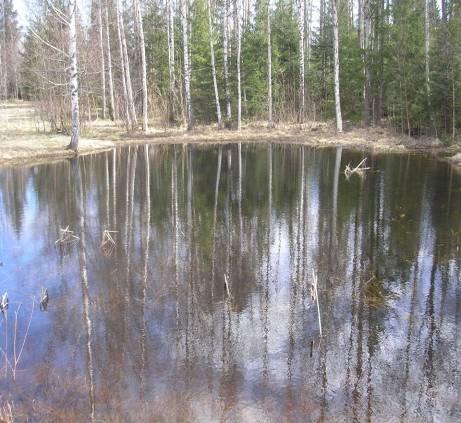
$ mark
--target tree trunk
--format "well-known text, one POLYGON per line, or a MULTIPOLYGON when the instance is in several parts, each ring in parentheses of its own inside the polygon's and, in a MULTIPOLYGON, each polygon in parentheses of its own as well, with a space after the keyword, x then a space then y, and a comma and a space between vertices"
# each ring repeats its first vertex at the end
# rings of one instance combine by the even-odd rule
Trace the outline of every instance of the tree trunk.
POLYGON ((340 95, 339 68, 339 36, 338 25, 337 0, 332 0, 333 24, 333 32, 334 54, 334 85, 335 101, 336 123, 337 131, 341 133, 343 129, 341 112, 340 95))
POLYGON ((224 71, 225 86, 226 106, 226 120, 227 118, 226 126, 230 128, 232 116, 230 96, 229 73, 228 63, 229 43, 228 25, 229 13, 229 0, 224 0, 225 5, 224 14, 224 28, 223 49, 224 71))
POLYGON ((430 50, 430 33, 429 10, 429 0, 425 0, 425 13, 424 30, 425 64, 425 80, 426 98, 426 102, 431 123, 431 125, 434 129, 437 135, 437 131, 433 113, 432 111, 431 98, 430 75, 430 62, 429 58, 430 50))
POLYGON ((3 75, 3 71, 2 50, 2 43, 0 40, 0 100, 2 97, 2 87, 3 75))
POLYGON ((105 64, 104 51, 103 34, 102 11, 102 0, 99 1, 98 9, 99 43, 100 51, 101 77, 102 99, 102 118, 106 120, 106 97, 105 84, 106 86, 105 79, 105 64))
POLYGON ((79 113, 78 73, 77 52, 76 12, 76 4, 75 0, 70 0, 69 3, 70 16, 69 25, 69 55, 70 61, 69 78, 71 105, 71 115, 72 119, 71 138, 68 148, 77 152, 79 143, 80 128, 79 113))
POLYGON ((305 38, 306 60, 306 64, 308 73, 310 69, 311 53, 311 39, 312 5, 312 0, 305 0, 305 7, 304 5, 305 12, 305 38))
POLYGON ((182 9, 181 12, 181 22, 183 34, 183 55, 184 77, 184 82, 186 114, 186 124, 187 130, 191 130, 193 126, 192 123, 192 114, 191 91, 190 86, 191 80, 191 76, 189 48, 189 36, 188 13, 188 0, 181 0, 182 9))
POLYGON ((116 118, 115 104, 114 97, 114 90, 112 69, 111 56, 110 35, 110 31, 108 13, 108 7, 107 0, 105 0, 105 15, 106 37, 107 63, 108 74, 109 96, 110 109, 109 111, 110 119, 113 120, 116 118))
POLYGON ((137 126, 137 120, 133 97, 130 68, 128 55, 127 50, 126 38, 125 34, 123 18, 120 5, 119 0, 116 0, 117 4, 117 11, 120 30, 121 41, 122 45, 123 61, 124 70, 126 82, 126 86, 128 103, 128 109, 130 116, 131 125, 131 129, 135 129, 137 126))
POLYGON ((175 71, 174 48, 174 43, 175 39, 174 34, 174 11, 173 0, 167 0, 168 14, 167 33, 168 31, 168 55, 169 77, 169 86, 168 109, 168 118, 170 123, 175 121, 174 100, 175 102, 175 71))
POLYGON ((8 98, 8 74, 7 53, 8 49, 7 48, 7 36, 6 38, 7 32, 5 27, 6 25, 7 17, 7 13, 5 5, 5 0, 3 0, 2 7, 3 5, 3 25, 4 25, 2 37, 3 37, 3 53, 4 55, 3 60, 3 64, 2 75, 1 73, 2 79, 1 84, 3 85, 4 99, 7 100, 8 98))
POLYGON ((441 0, 442 20, 443 51, 443 64, 444 68, 442 80, 442 92, 443 104, 442 102, 443 123, 445 132, 448 132, 449 108, 449 53, 448 49, 449 45, 448 35, 448 7, 447 0, 441 0))
POLYGON ((122 79, 122 84, 123 94, 125 106, 125 115, 127 130, 129 130, 132 126, 130 111, 126 80, 126 72, 125 61, 123 52, 122 33, 123 28, 121 24, 119 5, 119 0, 116 0, 116 8, 117 28, 117 32, 119 44, 120 58, 121 63, 122 79))
POLYGON ((305 62, 304 34, 305 30, 305 0, 298 0, 298 12, 299 46, 299 109, 299 115, 298 119, 299 123, 304 123, 305 107, 305 70, 304 66, 305 62))
POLYGON ((237 128, 240 132, 241 128, 241 115, 242 105, 241 82, 241 37, 240 6, 240 0, 236 0, 236 16, 237 38, 237 86, 238 96, 237 119, 237 128))
POLYGON ((360 40, 362 52, 362 72, 363 76, 362 95, 363 102, 362 119, 366 125, 370 125, 370 106, 369 77, 370 79, 368 64, 369 33, 369 11, 368 0, 361 0, 361 12, 360 35, 360 40))
POLYGON ((222 120, 221 111, 217 81, 216 72, 215 62, 214 43, 214 36, 212 22, 211 1, 207 0, 208 15, 209 37, 210 50, 212 70, 212 74, 213 82, 215 97, 218 126, 219 129, 222 129, 222 120))
POLYGON ((143 99, 142 104, 142 109, 143 115, 142 128, 143 132, 147 132, 148 128, 148 104, 147 81, 146 59, 145 48, 145 43, 141 10, 140 5, 138 0, 134 0, 134 4, 139 40, 139 47, 141 54, 141 62, 142 96, 143 99))
POLYGON ((272 111, 272 60, 271 29, 271 17, 270 4, 270 0, 267 0, 267 52, 268 56, 267 61, 267 73, 268 95, 268 126, 271 127, 273 126, 272 111))

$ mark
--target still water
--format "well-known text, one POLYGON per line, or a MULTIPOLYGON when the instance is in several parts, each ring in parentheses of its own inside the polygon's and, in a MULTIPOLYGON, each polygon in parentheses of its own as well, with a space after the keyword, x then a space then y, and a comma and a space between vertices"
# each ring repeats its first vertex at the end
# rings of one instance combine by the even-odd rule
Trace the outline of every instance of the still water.
POLYGON ((459 339, 461 324, 461 177, 446 164, 423 156, 381 155, 298 146, 247 144, 226 146, 139 146, 47 165, 0 169, 0 294, 8 291, 9 307, 0 317, 0 407, 11 404, 18 421, 231 421, 235 422, 308 421, 459 421, 461 417, 461 352, 459 339), (348 163, 355 164, 368 156, 366 175, 346 178, 343 171, 348 163), (49 297, 48 305, 39 303, 46 287, 49 297), (318 306, 311 286, 317 280, 318 306))

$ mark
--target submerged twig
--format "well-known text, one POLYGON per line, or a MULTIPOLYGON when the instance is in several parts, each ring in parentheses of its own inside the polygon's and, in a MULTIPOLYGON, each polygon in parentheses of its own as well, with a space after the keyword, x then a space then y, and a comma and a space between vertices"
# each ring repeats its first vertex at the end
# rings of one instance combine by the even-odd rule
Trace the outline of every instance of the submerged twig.
POLYGON ((74 235, 73 231, 69 230, 69 226, 68 225, 65 229, 60 228, 60 234, 59 238, 55 241, 55 244, 63 245, 74 242, 80 240, 78 239, 80 238, 75 235, 74 235))
POLYGON ((111 234, 117 233, 118 231, 103 230, 102 239, 100 246, 100 248, 105 256, 109 256, 113 253, 116 243, 114 239, 111 234))

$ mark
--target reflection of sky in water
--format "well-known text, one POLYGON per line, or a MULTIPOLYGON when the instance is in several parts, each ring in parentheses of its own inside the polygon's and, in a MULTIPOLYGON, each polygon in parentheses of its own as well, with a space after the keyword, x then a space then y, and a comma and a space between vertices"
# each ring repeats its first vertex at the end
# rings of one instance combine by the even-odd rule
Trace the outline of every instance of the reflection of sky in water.
MULTIPOLYGON (((9 317, 21 302, 18 336, 24 336, 33 296, 37 301, 42 287, 48 287, 50 298, 49 312, 41 313, 36 305, 15 390, 11 390, 11 378, 0 377, 0 387, 32 419, 49 420, 50 406, 58 416, 86 420, 93 381, 96 417, 123 416, 125 421, 141 419, 231 420, 304 419, 308 415, 315 419, 417 419, 455 420, 460 417, 459 396, 460 383, 458 338, 461 293, 459 284, 460 178, 446 165, 418 156, 369 156, 373 173, 347 181, 337 165, 361 160, 362 154, 273 145, 272 156, 267 155, 268 146, 242 146, 242 175, 238 175, 238 146, 223 147, 216 211, 216 233, 212 236, 218 156, 218 148, 177 148, 174 162, 174 147, 150 147, 150 208, 146 202, 146 166, 144 147, 82 158, 76 174, 70 162, 26 168, 0 169, 0 291, 8 291, 11 304, 9 317), (80 214, 77 174, 82 178, 86 246, 76 243, 63 254, 55 244, 60 228, 68 226, 79 236, 80 214), (319 296, 324 336, 320 341, 316 307, 309 294, 313 270, 319 277, 319 296), (112 256, 106 258, 99 247, 103 229, 116 230, 117 245, 112 256), (83 290, 79 254, 86 253, 89 292, 83 290), (228 272, 233 301, 226 300, 223 275, 228 272), (272 168, 272 196, 268 196, 269 168, 272 168), (147 262, 145 244, 148 227, 150 239, 147 262), (228 169, 227 150, 232 150, 232 168, 228 169), (88 299, 88 317, 81 305, 88 299), (40 405, 31 410, 30 398, 40 405), (243 190, 239 205, 239 182, 243 190), (175 227, 175 202, 178 206, 175 227)), ((4 345, 4 322, 0 328, 0 345, 4 345)))

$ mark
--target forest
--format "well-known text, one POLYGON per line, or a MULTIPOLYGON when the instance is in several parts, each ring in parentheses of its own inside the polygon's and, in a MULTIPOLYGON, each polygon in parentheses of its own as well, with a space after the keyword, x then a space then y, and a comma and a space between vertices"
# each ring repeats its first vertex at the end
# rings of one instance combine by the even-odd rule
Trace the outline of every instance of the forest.
POLYGON ((0 422, 336 422, 461 422, 461 0, 0 0, 0 422))
POLYGON ((386 126, 411 136, 430 135, 449 142, 455 141, 461 126, 460 102, 461 60, 461 2, 457 0, 293 0, 114 0, 31 0, 27 2, 28 20, 25 26, 20 25, 13 0, 2 0, 0 18, 0 100, 17 98, 34 102, 38 119, 50 131, 71 134, 75 144, 87 121, 110 118, 125 126, 128 131, 146 130, 150 127, 182 127, 191 129, 199 125, 215 125, 219 128, 237 129, 253 122, 266 122, 268 127, 286 123, 302 124, 314 121, 331 121, 341 133, 345 126, 386 126))

